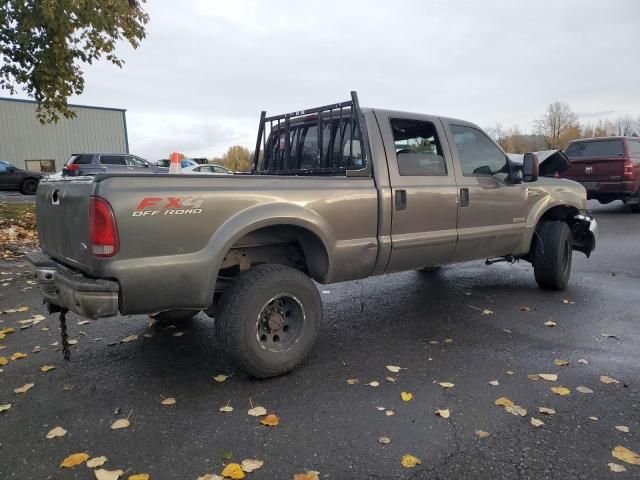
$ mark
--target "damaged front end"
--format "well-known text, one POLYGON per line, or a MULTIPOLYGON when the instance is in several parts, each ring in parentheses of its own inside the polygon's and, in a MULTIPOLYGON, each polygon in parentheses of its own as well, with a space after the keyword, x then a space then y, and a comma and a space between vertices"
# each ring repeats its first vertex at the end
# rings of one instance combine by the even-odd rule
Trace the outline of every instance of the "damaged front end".
POLYGON ((589 258, 594 249, 595 251, 598 233, 598 225, 596 220, 590 214, 577 214, 568 222, 572 232, 573 242, 573 249, 582 252, 589 258))

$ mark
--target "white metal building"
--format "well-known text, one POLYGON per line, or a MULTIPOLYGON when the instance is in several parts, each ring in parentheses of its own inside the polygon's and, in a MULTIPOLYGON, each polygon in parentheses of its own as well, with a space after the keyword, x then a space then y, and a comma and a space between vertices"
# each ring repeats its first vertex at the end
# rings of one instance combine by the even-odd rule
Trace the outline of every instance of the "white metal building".
POLYGON ((76 114, 76 118, 70 119, 62 118, 53 124, 41 124, 36 116, 36 101, 0 97, 0 160, 5 160, 17 167, 36 171, 51 172, 60 171, 69 156, 74 153, 92 152, 129 153, 125 109, 77 105, 69 105, 76 114))

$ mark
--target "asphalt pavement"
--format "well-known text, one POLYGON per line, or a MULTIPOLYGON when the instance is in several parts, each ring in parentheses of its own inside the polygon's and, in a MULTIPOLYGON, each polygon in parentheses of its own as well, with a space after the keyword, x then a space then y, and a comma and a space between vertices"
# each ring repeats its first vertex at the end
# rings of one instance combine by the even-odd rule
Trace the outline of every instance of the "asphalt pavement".
POLYGON ((479 262, 449 267, 432 274, 410 272, 320 287, 326 318, 312 356, 292 374, 265 381, 256 381, 237 371, 215 338, 213 320, 203 315, 186 324, 149 326, 149 319, 143 316, 99 320, 79 325, 82 319, 69 314, 70 338, 76 340, 69 364, 61 358, 57 315, 47 316, 24 260, 0 263, 0 295, 0 311, 26 305, 29 312, 0 314, 0 328, 13 327, 16 331, 0 341, 0 356, 28 354, 0 368, 0 403, 12 406, 0 414, 0 479, 91 479, 94 474, 84 465, 62 470, 59 465, 66 456, 80 452, 109 458, 102 468, 126 471, 122 477, 147 472, 152 480, 169 479, 194 480, 208 473, 220 474, 225 464, 249 458, 264 460, 262 468, 246 475, 248 479, 292 479, 295 473, 318 471, 320 479, 575 479, 640 478, 640 467, 613 458, 611 452, 618 445, 640 453, 640 215, 629 214, 619 202, 594 208, 602 232, 591 260, 576 252, 570 285, 565 292, 548 292, 538 289, 528 263, 485 265, 479 262), (258 404, 279 417, 278 426, 264 426, 246 411, 258 404), (526 416, 515 415, 493 403, 502 396, 527 410, 526 416), (41 313, 47 319, 22 330, 19 321, 41 313), (415 468, 403 468, 400 458, 409 453, 422 461, 415 468), (558 381, 531 380, 528 374, 558 374, 558 381), (62 437, 47 439, 46 434, 58 425, 68 432, 62 437), (131 426, 112 431, 112 422, 127 417, 131 426), (626 473, 611 473, 609 462, 625 466, 626 473), (571 393, 561 397, 550 388, 565 386, 571 393), (554 416, 539 413, 539 406, 556 410, 554 416), (449 419, 435 415, 437 409, 449 409, 449 419), (15 388, 34 383, 26 393, 14 393, 15 388), (221 373, 230 377, 220 383, 211 378, 221 373), (404 402, 400 392, 412 393, 413 399, 404 402), (175 398, 175 405, 162 405, 165 398, 175 398), (556 366, 554 360, 568 360, 568 366, 556 366), (601 375, 620 383, 602 383, 601 375), (452 388, 441 387, 438 382, 452 382, 452 388), (381 436, 390 438, 389 444, 378 443, 381 436), (532 426, 532 416, 545 424, 532 426), (402 367, 396 374, 385 366, 402 367), (42 373, 43 365, 56 368, 42 373), (218 411, 227 404, 232 412, 218 411))

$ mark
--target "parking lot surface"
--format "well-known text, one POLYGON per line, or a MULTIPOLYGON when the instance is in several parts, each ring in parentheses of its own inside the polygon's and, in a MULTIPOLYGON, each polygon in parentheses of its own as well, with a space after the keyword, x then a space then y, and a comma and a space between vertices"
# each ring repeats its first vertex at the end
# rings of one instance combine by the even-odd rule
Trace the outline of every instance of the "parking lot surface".
POLYGON ((249 458, 264 460, 264 465, 245 478, 291 479, 296 472, 317 471, 321 479, 388 479, 537 478, 572 479, 640 478, 640 467, 613 458, 611 452, 618 445, 640 453, 640 218, 617 203, 593 208, 601 230, 599 245, 591 260, 576 252, 570 284, 565 292, 546 292, 537 288, 531 266, 525 262, 487 266, 480 262, 449 267, 432 274, 412 272, 320 287, 326 318, 313 354, 303 366, 287 376, 257 382, 236 370, 215 338, 213 320, 203 315, 186 324, 150 325, 147 316, 121 317, 78 324, 84 320, 72 314, 68 316, 70 338, 77 341, 68 364, 61 357, 57 315, 47 316, 24 261, 10 261, 0 264, 0 311, 26 305, 29 311, 0 314, 0 329, 14 328, 1 342, 0 356, 8 358, 18 352, 28 355, 0 367, 0 403, 12 406, 0 414, 0 479, 76 479, 95 478, 85 465, 62 470, 59 463, 70 454, 81 452, 109 458, 102 468, 124 470, 124 476, 147 472, 151 479, 195 479, 206 474, 220 474, 225 464, 249 458), (246 412, 257 404, 279 417, 279 425, 266 427, 246 412), (528 411, 524 416, 512 414, 494 402, 502 396, 528 411), (415 468, 403 468, 400 458, 409 453, 422 461, 415 468), (58 425, 68 431, 63 437, 45 438, 58 425), (129 418, 129 427, 111 430, 114 420, 129 418), (527 378, 540 373, 558 375, 557 381, 527 378), (37 324, 18 323, 36 314, 47 317, 37 324), (625 466, 627 472, 611 473, 609 462, 625 466), (550 389, 563 386, 571 392, 563 397, 550 389), (554 415, 539 413, 539 406, 556 410, 554 415), (14 393, 14 389, 33 383, 26 393, 14 393), (436 415, 435 411, 449 409, 449 419, 436 415), (175 405, 162 405, 165 398, 175 398, 175 405), (220 383, 212 377, 223 374, 229 377, 220 383), (409 401, 402 400, 402 391, 413 395, 409 401), (220 412, 222 406, 232 406, 233 412, 220 412), (46 373, 40 370, 44 365, 56 366, 46 373), (379 437, 388 437, 388 444, 379 444, 379 437), (544 423, 533 427, 532 417, 544 423), (402 367, 395 373, 385 367, 402 367))

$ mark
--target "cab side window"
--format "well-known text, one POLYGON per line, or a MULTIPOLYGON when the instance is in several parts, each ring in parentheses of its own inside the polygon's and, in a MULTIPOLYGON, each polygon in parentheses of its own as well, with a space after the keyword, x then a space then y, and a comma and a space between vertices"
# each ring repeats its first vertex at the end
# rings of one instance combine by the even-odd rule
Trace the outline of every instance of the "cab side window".
POLYGON ((121 155, 101 155, 100 158, 100 162, 101 164, 112 165, 124 165, 126 164, 125 159, 125 157, 121 155))
POLYGON ((505 155, 484 133, 477 129, 472 127, 457 125, 451 125, 455 145, 461 165, 463 175, 471 176, 480 175, 485 175, 489 176, 501 172, 505 172, 507 167, 507 159, 505 155))
POLYGON ((440 142, 434 124, 430 122, 406 119, 394 119, 390 120, 393 136, 399 174, 403 176, 430 176, 447 175, 446 164, 440 142))

